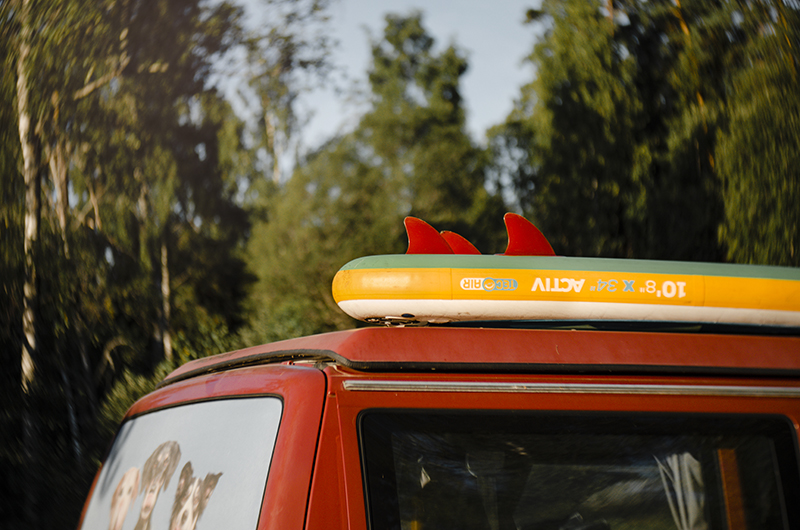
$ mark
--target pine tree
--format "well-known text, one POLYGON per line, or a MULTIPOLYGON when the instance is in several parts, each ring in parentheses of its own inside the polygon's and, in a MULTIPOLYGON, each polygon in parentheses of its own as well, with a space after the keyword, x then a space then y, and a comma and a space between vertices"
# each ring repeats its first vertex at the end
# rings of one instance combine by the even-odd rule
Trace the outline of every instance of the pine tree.
POLYGON ((496 127, 491 136, 494 168, 510 180, 524 209, 550 237, 557 252, 569 254, 714 261, 727 259, 763 263, 794 263, 797 243, 796 179, 793 170, 797 142, 796 125, 797 7, 777 0, 750 3, 658 0, 621 0, 598 2, 543 2, 542 9, 528 14, 547 29, 530 58, 537 68, 536 80, 522 88, 520 99, 504 124, 496 127))
POLYGON ((636 241, 642 196, 641 186, 631 175, 630 168, 634 153, 634 121, 641 104, 634 84, 635 64, 631 56, 615 42, 615 25, 601 10, 601 2, 574 1, 544 2, 536 17, 547 24, 546 36, 535 47, 530 59, 537 68, 536 80, 522 88, 521 97, 504 125, 494 129, 490 135, 496 159, 510 171, 515 189, 524 210, 550 240, 556 252, 573 255, 633 256, 638 251, 636 241))
POLYGON ((406 243, 402 220, 407 215, 422 217, 441 230, 453 230, 472 240, 484 252, 501 251, 504 240, 502 199, 486 190, 486 155, 466 134, 459 81, 468 64, 455 46, 436 53, 433 38, 425 31, 420 14, 405 17, 388 15, 383 39, 372 43, 373 62, 369 72, 372 105, 353 132, 331 140, 299 165, 292 177, 265 206, 266 219, 254 226, 249 258, 252 269, 259 279, 252 301, 255 313, 246 341, 261 341, 352 326, 353 322, 336 307, 329 289, 335 272, 350 260, 362 255, 404 252, 406 243))
POLYGON ((718 169, 722 179, 725 219, 720 231, 721 240, 727 244, 727 258, 733 262, 800 266, 800 122, 800 80, 798 76, 800 36, 800 13, 797 8, 780 1, 763 1, 741 6, 736 26, 742 44, 737 66, 730 79, 729 120, 724 132, 720 135, 717 152, 718 169))

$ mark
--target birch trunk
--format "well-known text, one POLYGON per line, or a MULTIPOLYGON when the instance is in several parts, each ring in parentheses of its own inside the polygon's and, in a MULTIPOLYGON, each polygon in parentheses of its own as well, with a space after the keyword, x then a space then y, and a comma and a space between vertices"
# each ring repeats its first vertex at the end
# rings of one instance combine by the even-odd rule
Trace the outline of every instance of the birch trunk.
POLYGON ((171 290, 170 289, 170 279, 168 263, 168 251, 166 237, 163 237, 161 245, 161 284, 162 324, 161 335, 165 359, 172 362, 172 345, 170 329, 171 310, 170 305, 171 290))
POLYGON ((276 130, 272 113, 268 111, 265 111, 265 127, 267 143, 267 148, 272 157, 273 166, 272 171, 272 179, 275 184, 280 184, 280 173, 279 154, 277 145, 276 130))
POLYGON ((25 462, 29 469, 24 482, 25 515, 30 528, 36 528, 39 522, 37 511, 39 474, 36 468, 39 439, 36 419, 32 409, 32 392, 35 381, 35 360, 37 356, 36 316, 37 294, 36 262, 34 257, 39 231, 41 184, 36 149, 35 133, 32 127, 32 115, 28 77, 32 35, 31 0, 20 0, 18 5, 20 30, 19 37, 19 54, 17 64, 17 102, 18 124, 23 160, 23 177, 25 189, 25 206, 23 244, 24 260, 23 309, 22 325, 23 337, 21 356, 21 386, 24 400, 22 448, 25 462))
POLYGON ((56 211, 61 231, 63 250, 66 258, 70 259, 70 253, 68 239, 68 226, 69 198, 68 193, 69 183, 67 169, 67 155, 69 151, 69 142, 63 142, 59 137, 49 152, 49 163, 50 173, 57 191, 56 211))
POLYGON ((36 269, 33 255, 39 232, 40 202, 40 183, 38 162, 36 158, 36 144, 31 121, 30 96, 28 74, 28 64, 31 48, 30 0, 20 0, 20 15, 19 56, 17 64, 17 104, 19 132, 23 159, 23 174, 25 190, 25 207, 23 249, 24 253, 23 320, 22 324, 24 336, 21 361, 22 389, 27 393, 35 378, 36 333, 35 308, 37 298, 36 269))

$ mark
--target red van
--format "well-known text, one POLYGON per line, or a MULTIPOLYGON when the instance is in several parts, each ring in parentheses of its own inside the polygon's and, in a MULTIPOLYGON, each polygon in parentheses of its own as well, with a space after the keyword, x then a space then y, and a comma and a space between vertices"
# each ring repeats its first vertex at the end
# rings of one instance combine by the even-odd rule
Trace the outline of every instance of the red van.
POLYGON ((345 266, 336 278, 333 291, 342 308, 362 319, 390 324, 288 340, 197 360, 178 369, 130 409, 97 476, 80 524, 82 529, 315 529, 384 530, 483 529, 487 530, 758 529, 800 529, 800 468, 798 464, 798 429, 800 425, 800 273, 789 269, 559 258, 538 247, 538 255, 487 256, 435 254, 367 257, 345 266))

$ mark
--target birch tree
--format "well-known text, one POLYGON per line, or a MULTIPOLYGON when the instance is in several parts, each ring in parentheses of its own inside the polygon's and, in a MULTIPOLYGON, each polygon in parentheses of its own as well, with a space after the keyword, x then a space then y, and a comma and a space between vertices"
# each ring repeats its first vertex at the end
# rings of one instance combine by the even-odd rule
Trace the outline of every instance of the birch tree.
MULTIPOLYGON (((20 332, 3 333, 15 343, 19 394, 8 404, 24 403, 18 424, 12 414, 9 425, 22 427, 2 462, 4 471, 16 467, 29 471, 11 496, 22 500, 19 516, 28 527, 50 526, 73 516, 78 503, 69 501, 69 510, 42 510, 44 479, 57 495, 46 502, 59 506, 82 491, 73 482, 86 479, 85 472, 97 447, 89 434, 99 398, 127 365, 138 363, 147 369, 152 362, 133 354, 138 330, 129 323, 140 315, 141 307, 125 307, 125 295, 148 285, 124 283, 142 276, 136 260, 126 260, 143 240, 153 276, 144 282, 159 287, 153 318, 141 323, 147 329, 154 322, 165 351, 169 355, 176 288, 184 284, 195 290, 205 281, 170 276, 180 265, 180 246, 170 246, 183 237, 183 248, 194 250, 200 240, 206 254, 220 254, 213 265, 236 265, 235 249, 246 231, 243 209, 231 206, 236 183, 210 189, 208 184, 221 179, 217 133, 232 113, 219 112, 219 96, 208 97, 209 106, 197 99, 198 118, 192 118, 192 99, 205 92, 213 56, 237 41, 232 33, 239 10, 224 2, 207 11, 197 1, 148 2, 145 10, 138 0, 45 2, 33 0, 16 0, 0 4, 3 23, 3 64, 13 80, 13 89, 2 94, 13 107, 17 149, 4 149, 4 155, 18 157, 18 164, 3 162, 9 173, 8 186, 4 185, 4 220, 14 223, 16 207, 20 213, 18 240, 13 224, 3 229, 10 245, 19 244, 20 266, 19 311, 14 311, 17 286, 10 283, 8 311, 18 319, 20 332), (130 237, 154 223, 147 215, 148 201, 161 189, 162 219, 181 209, 192 236, 187 238, 170 220, 151 238, 130 237), (136 160, 141 154, 158 172, 136 180, 136 160), (211 222, 193 227, 216 216, 231 226, 215 232, 211 222), (131 213, 144 204, 139 225, 130 225, 131 213), (170 181, 170 168, 176 161, 185 169, 170 181), (172 183, 177 177, 188 183, 182 195, 172 183), (181 137, 187 131, 201 131, 202 139, 181 137), (14 451, 21 450, 23 459, 17 463, 14 451), (210 108, 216 117, 204 119, 210 108), (165 128, 161 116, 172 120, 165 128), (214 208, 228 208, 224 215, 214 208)), ((224 310, 217 303, 242 295, 230 268, 217 273, 231 283, 215 285, 216 293, 229 293, 229 298, 199 300, 212 316, 224 310)), ((237 322, 235 301, 227 307, 230 322, 237 322)), ((203 267, 194 265, 193 273, 199 277, 203 267)), ((184 326, 192 319, 180 314, 184 326)), ((204 271, 206 281, 216 276, 204 271)))

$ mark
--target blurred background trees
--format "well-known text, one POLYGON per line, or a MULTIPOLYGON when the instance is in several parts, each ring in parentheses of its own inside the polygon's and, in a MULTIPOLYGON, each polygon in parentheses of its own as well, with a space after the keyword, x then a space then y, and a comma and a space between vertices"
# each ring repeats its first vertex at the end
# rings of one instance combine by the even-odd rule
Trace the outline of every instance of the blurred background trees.
POLYGON ((336 307, 330 288, 334 273, 346 262, 366 254, 397 253, 405 252, 404 216, 422 217, 441 229, 454 229, 488 251, 502 251, 504 205, 499 195, 487 192, 486 155, 466 133, 464 111, 459 91, 459 78, 467 68, 466 60, 454 46, 436 53, 433 38, 423 29, 420 14, 405 17, 388 15, 383 39, 372 43, 372 65, 369 72, 370 106, 353 132, 332 139, 300 162, 289 182, 265 198, 261 206, 266 215, 255 222, 249 246, 251 265, 259 280, 252 291, 253 319, 245 332, 249 343, 259 343, 281 337, 274 332, 289 327, 299 334, 353 326, 351 320, 336 307))
MULTIPOLYGON (((16 0, 0 4, 3 74, 3 176, 3 337, 2 472, 0 518, 11 527, 75 527, 88 484, 110 436, 101 426, 156 382, 153 376, 203 352, 231 348, 231 335, 244 321, 243 304, 251 279, 243 257, 251 220, 240 198, 243 186, 257 179, 241 116, 236 116, 212 82, 216 66, 237 49, 272 51, 276 44, 266 37, 298 30, 290 22, 273 20, 277 32, 251 31, 243 23, 242 7, 229 2, 187 0, 59 1, 16 0)), ((281 52, 282 69, 315 67, 296 62, 288 52, 281 52)), ((288 12, 296 5, 320 13, 320 2, 284 2, 288 12)))
POLYGON ((536 68, 536 76, 522 91, 508 120, 489 131, 493 160, 518 197, 522 209, 549 237, 557 253, 567 254, 798 265, 798 181, 797 163, 798 45, 798 4, 781 0, 748 2, 691 0, 615 1, 545 0, 539 8, 528 11, 529 23, 544 26, 545 33, 528 59, 536 68))
POLYGON ((467 134, 460 82, 469 62, 457 44, 439 46, 419 13, 387 16, 382 34, 372 40, 365 111, 357 125, 310 151, 297 143, 302 124, 295 107, 298 95, 330 70, 330 40, 323 30, 329 5, 323 0, 269 0, 256 4, 264 15, 257 28, 247 23, 243 4, 234 1, 162 0, 8 0, 0 3, 0 199, 0 322, 2 397, 0 420, 0 525, 13 528, 74 527, 100 457, 127 407, 178 363, 239 346, 352 326, 331 300, 330 281, 340 266, 359 255, 404 252, 403 216, 413 215, 465 236, 486 254, 504 250, 503 211, 513 209, 535 221, 560 254, 800 265, 800 118, 798 4, 786 1, 614 0, 544 0, 526 13, 532 32, 530 61, 536 68, 505 121, 490 129, 486 146, 467 134), (249 93, 244 111, 222 95, 221 80, 235 73, 249 93))

